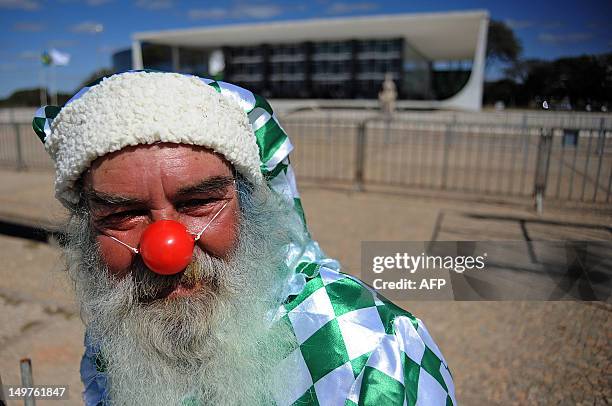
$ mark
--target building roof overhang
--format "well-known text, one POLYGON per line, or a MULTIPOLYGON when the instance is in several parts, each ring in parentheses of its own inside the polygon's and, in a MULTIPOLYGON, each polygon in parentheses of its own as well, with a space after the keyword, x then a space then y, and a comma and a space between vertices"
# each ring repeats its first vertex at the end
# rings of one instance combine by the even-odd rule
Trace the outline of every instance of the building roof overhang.
POLYGON ((434 13, 383 15, 304 20, 231 25, 135 33, 133 40, 175 46, 210 48, 224 46, 237 46, 256 45, 264 43, 274 44, 291 43, 306 41, 325 41, 359 39, 378 39, 402 37, 422 56, 429 60, 459 60, 472 59, 475 53, 481 21, 489 18, 488 12, 483 10, 474 11, 434 13))

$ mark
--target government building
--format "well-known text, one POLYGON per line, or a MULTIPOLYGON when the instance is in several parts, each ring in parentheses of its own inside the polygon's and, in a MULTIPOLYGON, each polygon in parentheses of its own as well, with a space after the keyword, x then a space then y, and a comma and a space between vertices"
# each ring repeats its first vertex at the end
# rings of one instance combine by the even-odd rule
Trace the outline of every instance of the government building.
POLYGON ((144 68, 175 71, 216 78, 237 84, 271 99, 303 99, 332 100, 335 106, 356 106, 366 101, 375 102, 386 74, 395 82, 398 93, 398 108, 409 108, 477 110, 481 109, 488 21, 489 17, 486 11, 383 15, 245 24, 133 33, 132 48, 113 54, 114 69, 118 71, 144 68))

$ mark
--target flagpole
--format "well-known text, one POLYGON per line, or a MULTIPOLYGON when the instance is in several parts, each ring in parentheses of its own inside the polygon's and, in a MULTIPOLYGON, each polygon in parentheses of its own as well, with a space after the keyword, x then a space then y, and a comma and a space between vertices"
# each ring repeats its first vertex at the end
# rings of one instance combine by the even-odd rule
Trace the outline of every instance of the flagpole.
POLYGON ((47 65, 48 67, 48 59, 46 51, 41 54, 41 65, 40 63, 39 68, 40 98, 41 106, 48 105, 48 76, 46 70, 47 65))
POLYGON ((39 88, 40 106, 42 106, 46 105, 46 100, 45 100, 43 88, 44 88, 44 75, 43 66, 39 66, 39 88))
POLYGON ((49 91, 48 78, 48 71, 45 66, 44 68, 43 66, 43 74, 44 88, 43 90, 45 105, 48 104, 49 100, 49 96, 48 91, 49 91))
POLYGON ((48 92, 49 88, 48 81, 48 73, 46 67, 42 66, 43 78, 43 87, 44 105, 48 104, 48 92))
POLYGON ((57 105, 57 77, 56 68, 55 64, 51 63, 52 76, 52 80, 51 78, 52 83, 51 104, 53 105, 57 105))

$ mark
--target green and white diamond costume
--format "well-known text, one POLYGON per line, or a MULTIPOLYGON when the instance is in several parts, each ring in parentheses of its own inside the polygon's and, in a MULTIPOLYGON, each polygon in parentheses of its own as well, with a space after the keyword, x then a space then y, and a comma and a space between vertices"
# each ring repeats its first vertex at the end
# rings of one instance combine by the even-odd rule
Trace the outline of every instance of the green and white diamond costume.
MULTIPOLYGON (((62 108, 47 106, 39 109, 33 123, 35 130, 56 163, 56 192, 58 199, 67 205, 75 203, 74 182, 96 157, 125 146, 159 141, 182 142, 210 147, 221 153, 252 182, 267 182, 270 188, 287 198, 304 219, 303 211, 289 158, 292 147, 291 142, 265 99, 235 85, 192 76, 167 73, 136 71, 122 73, 81 90, 62 108), (98 86, 109 86, 120 80, 152 80, 178 80, 186 86, 214 89, 222 100, 231 101, 224 109, 233 115, 239 105, 249 125, 234 128, 221 122, 219 133, 247 131, 251 141, 242 139, 221 143, 208 139, 181 139, 182 135, 173 136, 171 131, 158 131, 148 139, 132 139, 124 134, 106 145, 95 145, 93 153, 85 150, 76 138, 82 137, 86 145, 89 131, 96 131, 82 117, 83 111, 78 109, 79 101, 98 86), (255 146, 259 157, 256 164, 238 148, 250 142, 255 146), (80 126, 67 142, 60 130, 68 131, 69 126, 80 126)), ((456 405, 453 381, 445 360, 423 323, 411 314, 388 301, 355 277, 342 273, 338 262, 325 256, 316 242, 308 238, 305 245, 294 244, 289 248, 286 263, 293 271, 287 299, 277 312, 277 321, 291 324, 299 345, 286 359, 287 365, 298 368, 296 381, 291 383, 291 390, 286 397, 276 399, 279 405, 456 405)), ((85 387, 84 398, 86 405, 105 405, 108 401, 107 381, 103 363, 94 344, 85 337, 86 350, 81 363, 81 377, 85 387)), ((210 124, 195 122, 194 127, 206 125, 210 129, 210 124)))

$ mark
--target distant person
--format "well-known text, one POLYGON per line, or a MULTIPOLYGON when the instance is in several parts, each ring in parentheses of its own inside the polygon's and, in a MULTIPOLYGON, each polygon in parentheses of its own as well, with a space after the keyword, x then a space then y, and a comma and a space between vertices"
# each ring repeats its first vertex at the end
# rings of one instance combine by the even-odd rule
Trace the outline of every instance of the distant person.
POLYGON ((142 405, 353 405, 455 404, 453 383, 446 362, 421 321, 383 298, 354 277, 341 273, 339 263, 325 256, 307 232, 289 158, 292 147, 266 100, 234 85, 181 74, 139 71, 116 74, 80 91, 62 108, 40 108, 33 125, 56 164, 56 197, 70 210, 65 251, 69 276, 73 279, 86 331, 86 349, 81 365, 85 404, 142 405))

